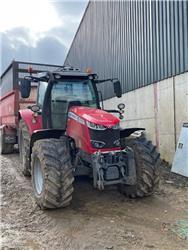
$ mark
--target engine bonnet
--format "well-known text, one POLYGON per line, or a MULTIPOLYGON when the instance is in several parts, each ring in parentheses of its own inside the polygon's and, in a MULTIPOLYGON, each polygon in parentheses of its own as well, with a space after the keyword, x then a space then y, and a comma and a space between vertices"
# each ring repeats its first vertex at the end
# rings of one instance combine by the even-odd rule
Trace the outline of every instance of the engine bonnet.
POLYGON ((68 111, 71 112, 72 112, 78 116, 86 121, 88 121, 97 124, 105 126, 110 128, 111 127, 119 123, 120 121, 117 117, 103 110, 94 108, 84 107, 80 107, 80 106, 78 107, 73 107, 68 111))

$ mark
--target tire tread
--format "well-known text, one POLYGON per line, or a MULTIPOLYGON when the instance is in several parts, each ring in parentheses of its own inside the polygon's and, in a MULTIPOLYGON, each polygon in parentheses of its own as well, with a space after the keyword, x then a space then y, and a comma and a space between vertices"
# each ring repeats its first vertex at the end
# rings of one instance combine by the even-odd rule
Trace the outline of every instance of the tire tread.
MULTIPOLYGON (((68 137, 64 136, 60 139, 43 139, 35 142, 33 149, 32 156, 32 173, 33 175, 34 161, 36 156, 41 160, 41 164, 45 173, 45 177, 43 190, 41 195, 37 195, 35 190, 35 197, 38 204, 42 209, 55 208, 64 207, 69 205, 72 199, 74 177, 73 176, 72 169, 71 160, 67 144, 68 137)), ((33 188, 35 189, 34 184, 34 180, 32 177, 33 188)))
POLYGON ((135 155, 136 165, 137 181, 136 185, 131 186, 123 185, 120 186, 120 191, 124 193, 127 196, 131 198, 141 197, 148 196, 152 194, 159 183, 159 173, 160 159, 160 155, 157 151, 156 146, 155 146, 149 141, 142 137, 143 138, 129 139, 131 138, 126 139, 126 138, 122 140, 122 147, 130 146, 133 150, 135 155))

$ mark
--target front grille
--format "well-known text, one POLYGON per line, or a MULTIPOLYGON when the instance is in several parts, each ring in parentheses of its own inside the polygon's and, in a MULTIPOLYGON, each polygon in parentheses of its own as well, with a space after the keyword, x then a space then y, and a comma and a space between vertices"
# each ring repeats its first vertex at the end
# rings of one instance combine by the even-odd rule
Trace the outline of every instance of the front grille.
POLYGON ((103 159, 105 164, 114 165, 119 163, 120 161, 120 157, 121 159, 122 153, 120 152, 116 152, 115 154, 111 154, 107 153, 108 154, 103 154, 103 159))
POLYGON ((105 143, 104 147, 102 148, 116 148, 117 146, 117 145, 113 143, 118 140, 119 140, 120 136, 120 130, 118 129, 108 129, 108 128, 105 130, 99 130, 89 129, 90 136, 90 140, 100 141, 105 143))

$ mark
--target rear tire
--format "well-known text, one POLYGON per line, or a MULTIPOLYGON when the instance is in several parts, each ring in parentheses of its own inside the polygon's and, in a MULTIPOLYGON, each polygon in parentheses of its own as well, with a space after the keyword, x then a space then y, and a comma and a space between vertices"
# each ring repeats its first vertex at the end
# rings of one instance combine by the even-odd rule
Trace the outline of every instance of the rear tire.
POLYGON ((160 154, 156 151, 156 146, 152 145, 151 141, 147 141, 145 138, 141 138, 133 139, 125 138, 122 142, 122 147, 124 148, 127 146, 133 149, 135 158, 136 168, 137 181, 136 185, 131 186, 125 185, 120 185, 120 191, 130 198, 142 197, 151 195, 152 194, 159 183, 159 176, 160 158, 160 154))
POLYGON ((32 160, 31 164, 32 174, 32 182, 35 198, 37 203, 41 209, 52 209, 56 208, 65 207, 69 205, 72 199, 73 188, 72 184, 74 180, 70 154, 69 152, 68 139, 65 135, 60 139, 45 139, 39 140, 35 142, 32 151, 32 160))
POLYGON ((3 129, 2 131, 1 129, 0 134, 0 153, 3 154, 8 154, 13 153, 14 148, 14 144, 6 143, 4 141, 3 129))
POLYGON ((24 175, 25 176, 31 176, 31 172, 30 157, 30 136, 29 131, 25 123, 21 118, 19 125, 19 134, 18 138, 19 150, 20 158, 22 165, 22 172, 24 175))

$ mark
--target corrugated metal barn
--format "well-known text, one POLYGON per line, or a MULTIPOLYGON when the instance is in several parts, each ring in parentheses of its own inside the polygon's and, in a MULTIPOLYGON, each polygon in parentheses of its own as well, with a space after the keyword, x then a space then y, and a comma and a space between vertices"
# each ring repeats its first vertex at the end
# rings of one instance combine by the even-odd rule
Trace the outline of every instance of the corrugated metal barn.
POLYGON ((125 118, 122 123, 123 126, 145 126, 149 137, 156 143, 166 160, 172 161, 176 145, 181 127, 184 121, 188 121, 188 72, 188 39, 188 1, 90 1, 88 5, 65 61, 65 64, 69 64, 84 69, 90 66, 101 78, 114 77, 118 77, 122 84, 124 94, 121 100, 114 99, 112 89, 108 83, 102 89, 105 104, 108 108, 122 100, 126 105, 126 113, 125 118))

